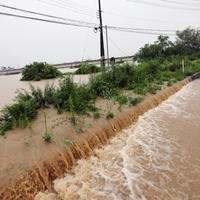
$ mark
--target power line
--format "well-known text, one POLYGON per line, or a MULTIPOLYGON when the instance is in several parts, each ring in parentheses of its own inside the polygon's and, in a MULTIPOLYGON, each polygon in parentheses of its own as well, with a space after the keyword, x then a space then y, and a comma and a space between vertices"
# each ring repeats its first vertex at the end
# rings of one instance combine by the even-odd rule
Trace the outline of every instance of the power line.
POLYGON ((194 3, 189 3, 183 2, 172 0, 160 0, 161 2, 173 4, 177 5, 186 6, 200 6, 200 4, 197 4, 200 2, 194 3))
MULTIPOLYGON (((89 24, 80 24, 74 23, 64 22, 53 20, 44 19, 35 17, 31 17, 27 16, 14 14, 2 12, 0 12, 0 15, 8 16, 18 18, 20 18, 32 20, 45 22, 50 23, 63 25, 72 26, 88 28, 94 28, 94 26, 89 24)), ((107 27, 111 30, 126 32, 141 34, 154 35, 163 35, 161 34, 168 35, 174 35, 176 34, 169 33, 155 32, 159 30, 158 29, 156 30, 151 29, 151 32, 150 29, 140 29, 142 30, 131 28, 121 27, 117 27, 109 26, 107 27)))
POLYGON ((20 18, 32 20, 46 22, 56 24, 58 24, 71 26, 82 27, 89 28, 93 28, 95 27, 91 25, 87 25, 71 23, 58 21, 45 19, 33 17, 29 17, 27 16, 14 14, 2 12, 0 12, 0 15, 10 16, 11 17, 20 18))
POLYGON ((96 9, 94 8, 89 7, 75 2, 70 0, 60 0, 58 1, 62 1, 62 2, 70 4, 71 6, 76 8, 79 7, 77 8, 84 10, 82 9, 87 10, 91 12, 94 12, 94 10, 96 14, 96 9))
POLYGON ((95 15, 96 11, 88 9, 87 7, 81 7, 77 4, 76 4, 73 2, 61 0, 48 0, 46 1, 52 2, 59 5, 62 5, 68 8, 73 9, 73 11, 80 12, 84 13, 89 14, 95 15))
POLYGON ((177 31, 176 30, 162 29, 155 29, 141 28, 130 28, 126 27, 128 28, 124 27, 111 26, 107 26, 111 29, 116 29, 127 30, 131 30, 138 31, 136 30, 141 31, 151 31, 155 32, 153 31, 162 32, 169 32, 173 33, 177 31))
POLYGON ((75 20, 67 18, 60 17, 52 15, 40 13, 28 10, 18 8, 5 5, 0 4, 0 8, 1 7, 9 9, 23 12, 31 14, 39 15, 40 16, 49 17, 54 19, 65 20, 63 21, 68 21, 76 23, 91 25, 95 26, 98 24, 86 22, 85 21, 75 20))
POLYGON ((178 10, 176 9, 180 10, 191 11, 200 11, 200 8, 195 8, 189 7, 191 8, 187 7, 189 8, 183 7, 175 6, 163 4, 156 3, 148 1, 142 0, 126 0, 133 3, 148 5, 156 7, 165 8, 178 10))
MULTIPOLYGON (((82 25, 89 25, 89 27, 96 27, 99 25, 97 24, 88 22, 77 20, 66 18, 56 16, 42 13, 40 13, 28 10, 23 9, 0 4, 0 7, 7 8, 13 10, 19 11, 31 14, 38 15, 46 17, 49 17, 54 19, 58 19, 71 22, 82 25)), ((173 32, 173 33, 177 31, 175 30, 157 29, 139 28, 134 28, 122 27, 112 26, 108 26, 109 29, 125 31, 139 31, 162 32, 169 32, 169 33, 173 32)), ((38 20, 41 18, 37 18, 38 20)), ((25 17, 27 16, 22 16, 25 17)), ((31 19, 33 19, 32 17, 31 19)))
POLYGON ((94 17, 96 15, 93 15, 86 13, 82 11, 78 11, 76 8, 72 8, 68 6, 61 4, 60 4, 54 0, 51 2, 52 1, 48 2, 43 0, 36 0, 47 5, 53 6, 59 8, 67 10, 73 12, 77 14, 85 15, 90 17, 94 17))
POLYGON ((112 46, 116 46, 114 47, 120 51, 120 52, 126 56, 128 56, 127 52, 126 52, 120 48, 117 44, 118 43, 115 43, 113 39, 111 39, 108 35, 109 41, 114 45, 112 46))
MULTIPOLYGON (((112 29, 110 30, 125 32, 134 33, 138 34, 151 35, 158 35, 156 36, 163 35, 174 36, 177 34, 173 33, 175 34, 171 33, 156 32, 151 32, 139 31, 135 30, 123 29, 112 29)), ((108 27, 109 29, 109 26, 108 27)))

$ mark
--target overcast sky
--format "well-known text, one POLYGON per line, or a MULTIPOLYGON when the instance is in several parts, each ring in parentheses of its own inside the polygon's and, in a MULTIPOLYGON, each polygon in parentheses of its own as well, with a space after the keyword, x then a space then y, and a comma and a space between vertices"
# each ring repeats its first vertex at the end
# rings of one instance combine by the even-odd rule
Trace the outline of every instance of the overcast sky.
MULTIPOLYGON (((20 67, 28 63, 35 61, 45 61, 49 63, 59 63, 99 57, 99 35, 94 33, 93 29, 73 27, 51 24, 40 22, 14 18, 0 15, 0 66, 7 66, 20 67)), ((196 28, 199 27, 200 11, 200 1, 194 0, 171 0, 167 2, 176 2, 174 3, 163 3, 163 0, 142 0, 139 2, 147 2, 156 3, 160 5, 170 5, 166 8, 136 3, 126 0, 102 0, 103 18, 104 24, 117 26, 162 29, 177 29, 181 30, 189 26, 196 28), (176 3, 181 1, 182 7, 187 8, 196 8, 187 10, 177 9, 181 6, 176 3)), ((0 0, 0 4, 2 4, 58 16, 97 23, 96 12, 98 4, 98 0, 0 0), (48 5, 43 2, 50 2, 54 5, 48 5)), ((112 31, 110 29, 109 36, 112 40, 109 41, 110 53, 111 56, 124 56, 133 54, 146 43, 154 41, 156 36, 145 35, 112 31)), ((6 12, 27 15, 23 13, 11 11, 7 9, 0 8, 0 12, 6 12)))

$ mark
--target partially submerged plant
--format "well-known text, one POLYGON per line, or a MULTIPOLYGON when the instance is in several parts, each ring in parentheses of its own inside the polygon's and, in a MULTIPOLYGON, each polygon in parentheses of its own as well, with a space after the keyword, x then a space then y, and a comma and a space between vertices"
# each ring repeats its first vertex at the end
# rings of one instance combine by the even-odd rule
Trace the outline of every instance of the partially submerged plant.
POLYGON ((95 110, 97 111, 94 111, 93 116, 94 119, 99 119, 101 116, 99 110, 95 110))
POLYGON ((118 110, 121 111, 123 105, 127 104, 128 102, 128 97, 123 95, 119 95, 115 97, 114 96, 114 100, 118 102, 119 105, 118 110))
POLYGON ((106 120, 107 118, 108 120, 114 118, 114 113, 110 112, 108 112, 106 116, 106 120))
POLYGON ((51 143, 52 142, 52 138, 51 134, 47 133, 46 132, 43 136, 43 140, 47 143, 51 143))
POLYGON ((35 62, 29 65, 26 65, 24 69, 23 68, 22 76, 21 80, 26 81, 38 81, 44 79, 48 79, 55 78, 62 75, 62 73, 56 68, 51 65, 48 64, 44 62, 35 62))
POLYGON ((71 114, 70 120, 73 126, 76 126, 77 125, 77 121, 74 109, 74 105, 73 100, 71 95, 70 94, 69 101, 69 110, 71 114))
POLYGON ((134 106, 141 102, 142 101, 142 97, 137 96, 135 97, 129 97, 129 104, 130 106, 134 106))
POLYGON ((63 141, 64 144, 67 145, 73 145, 74 143, 71 139, 67 138, 66 137, 63 141))
POLYGON ((75 73, 76 74, 92 74, 96 73, 101 72, 101 68, 94 65, 85 63, 84 65, 83 63, 75 73))
POLYGON ((47 143, 51 143, 52 141, 52 136, 49 132, 48 134, 47 121, 46 112, 44 112, 44 116, 45 126, 45 134, 43 136, 43 140, 47 143))

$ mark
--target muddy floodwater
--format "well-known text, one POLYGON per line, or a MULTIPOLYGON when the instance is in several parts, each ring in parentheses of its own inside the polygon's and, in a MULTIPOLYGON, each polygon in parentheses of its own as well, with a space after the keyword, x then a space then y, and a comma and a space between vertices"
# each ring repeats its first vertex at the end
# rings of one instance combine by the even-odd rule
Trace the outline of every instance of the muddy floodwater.
MULTIPOLYGON (((54 84, 55 86, 58 85, 58 79, 37 81, 20 81, 21 77, 21 74, 16 74, 18 75, 4 75, 0 76, 0 109, 1 109, 5 106, 12 103, 15 98, 16 94, 17 91, 21 89, 29 90, 30 88, 30 84, 31 84, 36 87, 44 88, 46 84, 54 84)), ((89 75, 75 75, 74 78, 74 82, 77 83, 87 83, 89 79, 89 75)), ((64 73, 67 72, 73 72, 77 69, 61 69, 63 70, 59 70, 64 73)))
POLYGON ((200 80, 196 80, 186 86, 181 90, 159 106, 140 117, 136 124, 123 131, 110 141, 110 143, 102 149, 96 150, 94 156, 86 160, 80 160, 77 165, 70 174, 66 174, 64 178, 54 181, 54 188, 57 194, 37 194, 36 200, 54 199, 71 200, 200 200, 200 80))

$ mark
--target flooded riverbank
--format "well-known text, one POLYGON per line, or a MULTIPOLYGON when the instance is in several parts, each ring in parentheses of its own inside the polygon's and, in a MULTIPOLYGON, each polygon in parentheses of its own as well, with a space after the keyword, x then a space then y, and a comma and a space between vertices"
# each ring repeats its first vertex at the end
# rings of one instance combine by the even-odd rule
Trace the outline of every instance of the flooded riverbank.
POLYGON ((39 194, 35 200, 47 199, 90 200, 189 200, 195 200, 200 199, 200 139, 199 135, 200 131, 200 108, 199 104, 200 94, 200 80, 196 80, 183 88, 183 89, 156 108, 148 112, 139 118, 139 121, 110 141, 110 143, 102 149, 96 151, 94 156, 87 160, 81 160, 71 173, 66 175, 65 178, 55 181, 54 188, 58 194, 39 194))
MULTIPOLYGON (((30 89, 30 84, 31 84, 36 87, 44 88, 46 84, 54 84, 55 86, 59 84, 58 83, 59 79, 55 79, 38 81, 20 81, 21 77, 21 74, 16 74, 18 75, 6 75, 0 76, 0 96, 1 94, 0 103, 0 109, 1 109, 5 106, 12 103, 15 98, 17 90, 23 89, 28 90, 30 89)), ((74 75, 74 82, 77 83, 87 83, 89 79, 89 75, 74 75)), ((78 69, 61 69, 60 71, 64 73, 69 72, 73 72, 77 70, 78 69)))

